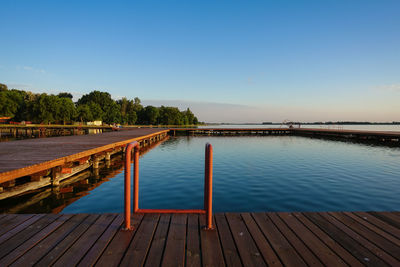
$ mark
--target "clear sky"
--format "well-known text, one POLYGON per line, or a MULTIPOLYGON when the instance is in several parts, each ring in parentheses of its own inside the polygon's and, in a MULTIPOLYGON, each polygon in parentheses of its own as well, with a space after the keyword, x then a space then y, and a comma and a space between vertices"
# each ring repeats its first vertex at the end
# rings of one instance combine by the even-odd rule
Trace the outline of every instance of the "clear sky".
POLYGON ((0 5, 0 83, 6 83, 9 87, 40 92, 57 93, 65 90, 78 96, 96 89, 110 92, 115 99, 125 96, 131 98, 138 96, 144 104, 190 106, 201 121, 216 122, 254 122, 271 121, 278 122, 288 119, 296 121, 358 120, 379 121, 400 121, 400 1, 373 0, 277 1, 150 1, 36 1, 1 0, 0 5))

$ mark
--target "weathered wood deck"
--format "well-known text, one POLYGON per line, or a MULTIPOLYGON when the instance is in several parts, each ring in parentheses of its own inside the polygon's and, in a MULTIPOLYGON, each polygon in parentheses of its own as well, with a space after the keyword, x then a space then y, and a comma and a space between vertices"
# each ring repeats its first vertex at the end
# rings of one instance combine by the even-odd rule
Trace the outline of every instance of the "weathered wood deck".
POLYGON ((162 129, 141 128, 137 129, 105 133, 97 135, 89 135, 69 136, 24 140, 0 143, 0 183, 13 179, 32 174, 40 171, 49 169, 85 157, 124 145, 135 140, 141 139, 164 132, 168 132, 170 130, 162 129))
POLYGON ((84 214, 47 214, 25 215, 6 214, 0 215, 0 266, 30 266, 34 264, 38 266, 89 266, 94 264, 100 266, 224 266, 302 266, 306 265, 329 266, 349 265, 354 266, 400 266, 400 212, 297 212, 289 213, 219 213, 214 216, 216 230, 207 231, 202 229, 205 217, 201 215, 189 214, 133 214, 134 231, 122 231, 123 214, 113 214, 92 215, 84 214))

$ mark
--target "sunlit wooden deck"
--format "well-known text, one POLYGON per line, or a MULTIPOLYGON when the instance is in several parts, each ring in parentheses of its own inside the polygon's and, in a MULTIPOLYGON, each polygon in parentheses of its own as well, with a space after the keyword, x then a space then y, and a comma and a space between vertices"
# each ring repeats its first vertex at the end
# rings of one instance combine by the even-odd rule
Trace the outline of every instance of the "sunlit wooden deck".
POLYGON ((209 231, 203 230, 205 216, 192 214, 135 214, 133 218, 135 231, 122 231, 123 214, 70 214, 0 215, 0 266, 30 266, 34 264, 38 266, 87 266, 91 265, 106 266, 126 265, 133 266, 277 266, 295 266, 314 265, 339 266, 343 265, 360 266, 400 266, 400 212, 309 212, 305 213, 219 213, 214 216, 216 229, 209 231))
POLYGON ((159 134, 166 133, 170 130, 160 128, 158 129, 142 128, 115 132, 111 132, 95 135, 89 135, 67 136, 24 140, 0 143, 0 183, 24 176, 30 175, 40 171, 47 170, 84 157, 90 156, 119 147, 124 146, 131 141, 145 139, 159 134))

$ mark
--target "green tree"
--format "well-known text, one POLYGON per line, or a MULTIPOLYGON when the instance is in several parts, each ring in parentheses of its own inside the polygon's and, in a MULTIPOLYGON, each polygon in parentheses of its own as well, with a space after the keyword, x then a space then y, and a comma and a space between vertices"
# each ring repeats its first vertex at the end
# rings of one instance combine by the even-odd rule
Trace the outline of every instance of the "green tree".
POLYGON ((7 85, 0 83, 0 92, 3 91, 7 91, 8 89, 7 85))
POLYGON ((58 119, 63 121, 64 126, 67 122, 73 121, 71 120, 75 117, 75 113, 76 111, 75 106, 71 99, 66 97, 62 97, 60 98, 59 99, 59 103, 60 107, 59 108, 59 115, 58 119))
POLYGON ((188 107, 186 110, 182 112, 184 117, 186 118, 185 124, 184 122, 185 126, 187 124, 191 125, 195 124, 194 121, 195 116, 194 115, 188 107))
POLYGON ((100 105, 97 103, 93 102, 89 102, 88 105, 89 108, 91 112, 92 118, 92 120, 103 120, 104 112, 100 105))
POLYGON ((1 91, 0 92, 0 115, 3 116, 7 116, 14 117, 18 112, 23 104, 24 100, 24 96, 25 92, 23 91, 12 89, 13 90, 1 91))
POLYGON ((174 107, 169 107, 161 106, 160 109, 160 117, 159 115, 160 120, 160 124, 167 125, 181 125, 182 123, 182 115, 178 108, 174 107))
POLYGON ((33 105, 33 115, 34 121, 41 123, 52 123, 56 121, 59 117, 60 109, 60 100, 57 96, 53 95, 47 95, 45 92, 38 97, 33 105))
POLYGON ((78 105, 89 104, 91 108, 92 112, 95 119, 102 119, 104 122, 109 123, 119 122, 121 117, 119 108, 116 102, 112 99, 110 94, 106 92, 93 91, 88 94, 82 96, 78 101, 78 105), (94 106, 95 108, 97 104, 102 110, 101 118, 99 112, 94 112, 92 109, 94 106))
POLYGON ((159 117, 159 109, 153 106, 151 106, 149 105, 144 108, 142 112, 142 116, 143 124, 150 124, 152 125, 157 124, 159 117))
POLYGON ((72 100, 73 99, 73 95, 70 93, 66 92, 62 92, 57 95, 59 98, 68 98, 72 100))
POLYGON ((81 105, 79 105, 76 109, 76 118, 80 121, 82 122, 93 121, 94 119, 90 108, 89 105, 83 104, 81 105))

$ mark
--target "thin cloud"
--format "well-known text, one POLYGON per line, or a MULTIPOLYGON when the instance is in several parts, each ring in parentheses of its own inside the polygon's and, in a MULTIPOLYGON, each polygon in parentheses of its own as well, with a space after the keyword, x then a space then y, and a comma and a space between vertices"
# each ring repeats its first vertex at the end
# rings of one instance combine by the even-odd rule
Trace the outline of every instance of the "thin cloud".
POLYGON ((381 91, 398 92, 400 92, 400 84, 393 84, 389 85, 385 85, 379 86, 376 88, 381 91))
POLYGON ((31 84, 26 84, 15 82, 5 82, 5 83, 8 87, 9 88, 22 89, 27 90, 25 89, 29 89, 33 87, 31 84))
POLYGON ((17 70, 21 70, 33 72, 44 74, 47 72, 43 69, 37 69, 33 67, 29 66, 17 66, 16 68, 17 70))

